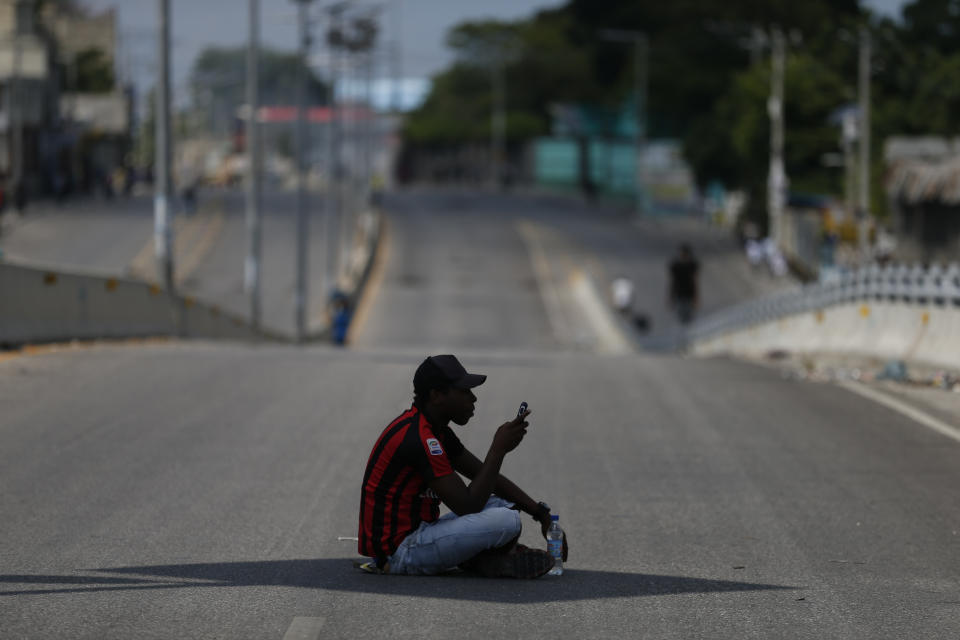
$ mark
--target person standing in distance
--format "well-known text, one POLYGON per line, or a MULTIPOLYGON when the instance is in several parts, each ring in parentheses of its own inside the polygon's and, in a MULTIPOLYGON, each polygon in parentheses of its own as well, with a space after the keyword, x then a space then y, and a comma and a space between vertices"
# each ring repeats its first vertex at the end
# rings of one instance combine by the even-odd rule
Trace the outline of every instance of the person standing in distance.
MULTIPOLYGON (((450 421, 463 427, 473 415, 477 398, 471 390, 484 383, 486 375, 468 373, 454 355, 437 355, 426 358, 414 373, 414 404, 387 426, 372 449, 363 479, 359 522, 358 547, 360 554, 373 559, 360 567, 369 572, 435 575, 457 567, 491 577, 536 578, 548 572, 554 563, 548 552, 516 544, 522 529, 520 510, 529 514, 540 524, 544 538, 550 523, 550 506, 535 500, 499 472, 505 456, 519 445, 527 431, 529 410, 498 427, 486 456, 482 461, 464 447, 449 425, 450 421), (441 502, 449 508, 451 513, 439 516, 441 502)), ((568 552, 564 539, 564 560, 568 552)))
POLYGON ((669 265, 669 280, 668 303, 675 311, 680 322, 685 325, 690 323, 699 302, 698 279, 699 265, 690 246, 685 243, 680 245, 676 254, 669 265))

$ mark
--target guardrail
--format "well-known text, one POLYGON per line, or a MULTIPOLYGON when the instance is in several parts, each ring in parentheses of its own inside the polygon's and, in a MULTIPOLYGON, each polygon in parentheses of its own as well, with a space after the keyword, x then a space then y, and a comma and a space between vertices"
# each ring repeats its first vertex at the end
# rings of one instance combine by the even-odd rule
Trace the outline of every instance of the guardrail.
POLYGON ((693 352, 703 354, 731 351, 752 352, 775 349, 798 351, 847 351, 879 356, 912 359, 956 367, 960 350, 960 263, 945 265, 871 265, 841 274, 835 281, 810 284, 738 305, 700 319, 687 332, 688 343, 693 352))

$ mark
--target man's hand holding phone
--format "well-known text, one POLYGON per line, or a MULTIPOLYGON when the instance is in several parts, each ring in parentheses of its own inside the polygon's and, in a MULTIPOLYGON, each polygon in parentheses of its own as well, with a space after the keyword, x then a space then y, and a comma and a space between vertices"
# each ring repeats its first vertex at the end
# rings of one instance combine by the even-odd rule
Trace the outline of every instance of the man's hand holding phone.
POLYGON ((517 413, 517 418, 515 419, 521 420, 527 416, 530 412, 528 410, 528 405, 525 401, 521 403, 517 413))
POLYGON ((521 403, 516 417, 512 420, 501 425, 498 429, 494 437, 494 446, 501 448, 506 453, 510 452, 518 446, 526 433, 526 429, 528 425, 525 418, 531 413, 527 407, 527 402, 521 403))

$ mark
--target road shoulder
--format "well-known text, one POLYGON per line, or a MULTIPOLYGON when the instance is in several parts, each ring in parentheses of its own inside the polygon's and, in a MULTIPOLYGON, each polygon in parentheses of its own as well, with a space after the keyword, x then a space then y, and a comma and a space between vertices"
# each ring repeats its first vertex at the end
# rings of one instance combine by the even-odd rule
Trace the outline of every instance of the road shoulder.
POLYGON ((932 368, 915 366, 908 369, 904 366, 902 377, 892 378, 889 374, 890 364, 876 360, 838 354, 796 355, 779 353, 767 358, 745 358, 741 359, 778 371, 784 377, 813 382, 834 384, 893 410, 928 428, 960 443, 960 381, 955 373, 932 368))

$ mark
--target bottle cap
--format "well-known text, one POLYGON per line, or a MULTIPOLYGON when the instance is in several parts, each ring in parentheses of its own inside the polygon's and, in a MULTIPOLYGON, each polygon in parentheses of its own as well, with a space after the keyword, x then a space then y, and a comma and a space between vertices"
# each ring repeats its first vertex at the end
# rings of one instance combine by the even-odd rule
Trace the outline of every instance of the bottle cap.
POLYGON ((551 517, 551 521, 558 521, 559 517, 559 515, 557 514, 551 514, 550 519, 551 517))

